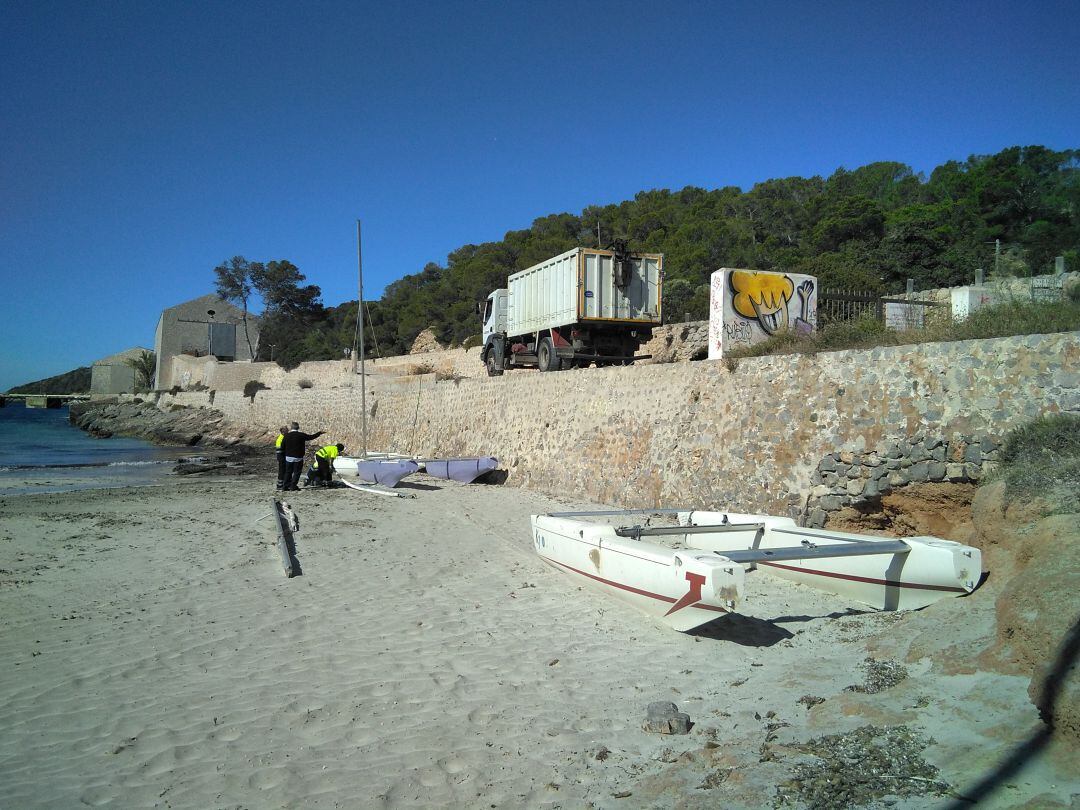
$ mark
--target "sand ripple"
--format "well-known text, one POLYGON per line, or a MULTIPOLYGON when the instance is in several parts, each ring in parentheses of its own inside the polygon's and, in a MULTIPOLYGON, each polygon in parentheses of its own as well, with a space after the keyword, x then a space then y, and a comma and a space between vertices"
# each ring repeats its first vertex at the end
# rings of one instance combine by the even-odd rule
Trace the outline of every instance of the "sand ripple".
POLYGON ((764 645, 676 634, 576 585, 543 565, 530 551, 528 512, 553 508, 543 496, 496 488, 446 486, 398 503, 349 492, 301 493, 292 500, 303 525, 298 550, 305 576, 286 581, 276 560, 266 484, 233 480, 163 489, 29 497, 7 505, 6 520, 21 520, 2 550, 20 563, 20 583, 0 589, 6 627, 0 641, 0 807, 405 807, 640 806, 612 798, 713 738, 737 734, 754 758, 763 737, 757 716, 778 707, 792 723, 807 723, 799 694, 840 694, 862 653, 798 630, 827 626, 837 603, 782 584, 773 592, 772 615, 791 616, 786 641, 764 645), (639 730, 648 701, 675 699, 699 724, 688 738, 659 738, 639 730), (102 515, 110 518, 108 542, 96 539, 102 515), (41 522, 35 509, 56 517, 41 522))

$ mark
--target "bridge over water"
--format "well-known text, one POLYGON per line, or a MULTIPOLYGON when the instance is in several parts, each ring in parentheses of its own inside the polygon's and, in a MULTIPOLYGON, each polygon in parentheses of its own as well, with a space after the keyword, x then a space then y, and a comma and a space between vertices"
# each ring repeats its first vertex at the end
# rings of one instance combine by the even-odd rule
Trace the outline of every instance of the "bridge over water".
POLYGON ((27 408, 59 408, 73 401, 85 401, 89 399, 89 394, 82 393, 72 394, 43 394, 21 393, 0 394, 0 407, 4 407, 10 402, 22 400, 27 408))

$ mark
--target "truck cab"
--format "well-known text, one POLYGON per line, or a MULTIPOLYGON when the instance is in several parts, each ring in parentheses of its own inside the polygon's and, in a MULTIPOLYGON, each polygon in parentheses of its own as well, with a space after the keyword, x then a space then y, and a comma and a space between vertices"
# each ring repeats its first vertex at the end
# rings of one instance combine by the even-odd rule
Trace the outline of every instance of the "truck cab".
POLYGON ((490 376, 502 375, 505 365, 504 355, 506 348, 507 317, 509 301, 509 289, 497 289, 490 293, 485 302, 478 304, 482 321, 482 330, 483 348, 481 358, 490 376))
POLYGON ((483 324, 482 337, 485 346, 493 333, 505 333, 507 329, 508 289, 496 289, 489 295, 481 310, 483 324))

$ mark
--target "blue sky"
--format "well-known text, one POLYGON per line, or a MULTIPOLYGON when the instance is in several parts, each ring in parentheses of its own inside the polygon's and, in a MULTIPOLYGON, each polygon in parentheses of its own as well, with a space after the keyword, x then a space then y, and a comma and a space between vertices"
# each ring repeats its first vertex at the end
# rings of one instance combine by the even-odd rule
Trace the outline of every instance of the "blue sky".
POLYGON ((1032 143, 1059 149, 1080 147, 1080 4, 1073 2, 639 2, 157 2, 0 0, 0 257, 6 294, 0 326, 0 389, 74 368, 135 345, 151 346, 161 309, 213 291, 213 266, 234 255, 294 261, 330 306, 356 297, 355 219, 363 220, 365 298, 377 299, 385 285, 464 244, 495 240, 543 215, 619 201, 651 188, 750 186, 771 177, 824 175, 877 160, 898 160, 926 173, 941 162, 1032 143))

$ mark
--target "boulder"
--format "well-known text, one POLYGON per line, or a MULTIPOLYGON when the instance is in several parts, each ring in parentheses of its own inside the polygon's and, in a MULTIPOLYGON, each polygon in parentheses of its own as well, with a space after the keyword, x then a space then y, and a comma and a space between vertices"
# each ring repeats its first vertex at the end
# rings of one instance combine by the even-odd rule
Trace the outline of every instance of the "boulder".
POLYGON ((648 704, 647 716, 643 723, 643 730, 654 733, 667 734, 688 734, 690 729, 690 719, 687 713, 679 712, 677 705, 668 701, 656 701, 648 704))
POLYGON ((698 321, 686 323, 674 323, 653 329, 651 339, 642 344, 638 353, 651 355, 651 360, 644 362, 659 363, 686 362, 700 357, 708 352, 708 321, 698 321))

